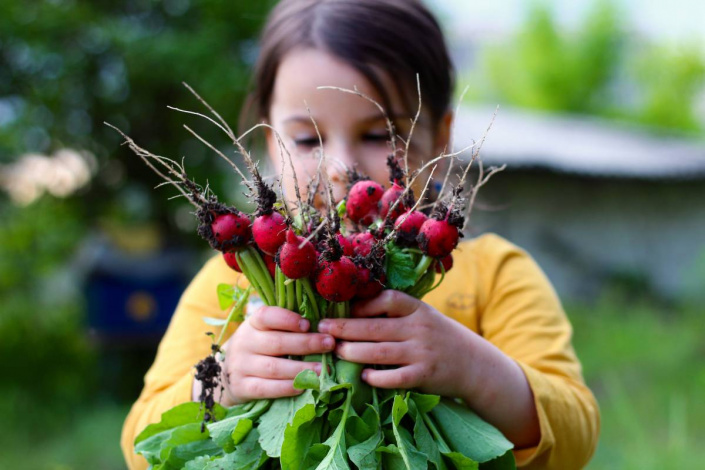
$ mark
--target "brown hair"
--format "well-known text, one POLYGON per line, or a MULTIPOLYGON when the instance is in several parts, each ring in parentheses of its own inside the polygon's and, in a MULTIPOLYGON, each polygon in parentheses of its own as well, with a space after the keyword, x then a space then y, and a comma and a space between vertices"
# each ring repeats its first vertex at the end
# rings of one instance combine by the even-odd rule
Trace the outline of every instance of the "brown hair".
POLYGON ((449 107, 454 84, 454 71, 440 26, 428 9, 418 0, 282 0, 271 12, 263 31, 253 79, 253 88, 243 112, 258 120, 268 116, 277 70, 284 56, 293 49, 307 47, 323 50, 348 63, 366 77, 381 95, 385 109, 389 109, 389 99, 377 70, 381 70, 389 76, 410 110, 416 106, 416 73, 419 77, 424 105, 429 110, 432 124, 438 124, 449 107))

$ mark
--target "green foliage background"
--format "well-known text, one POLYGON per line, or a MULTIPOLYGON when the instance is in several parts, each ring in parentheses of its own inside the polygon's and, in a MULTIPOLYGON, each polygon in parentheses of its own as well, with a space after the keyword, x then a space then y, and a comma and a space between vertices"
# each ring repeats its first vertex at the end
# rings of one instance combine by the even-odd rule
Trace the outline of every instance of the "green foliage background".
POLYGON ((637 37, 631 32, 627 17, 617 1, 595 0, 577 28, 568 32, 561 29, 550 7, 544 2, 532 2, 525 21, 516 34, 505 40, 490 44, 481 51, 480 67, 461 76, 461 82, 468 83, 473 100, 549 111, 590 114, 646 125, 659 132, 693 132, 702 135, 705 124, 697 118, 698 97, 705 85, 705 50, 696 42, 667 46, 637 37))

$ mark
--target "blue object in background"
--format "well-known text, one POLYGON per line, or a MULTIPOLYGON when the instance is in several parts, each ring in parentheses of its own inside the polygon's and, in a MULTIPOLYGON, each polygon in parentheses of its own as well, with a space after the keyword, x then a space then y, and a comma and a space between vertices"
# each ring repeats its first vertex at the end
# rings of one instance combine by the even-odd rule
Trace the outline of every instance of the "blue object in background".
POLYGON ((110 245, 103 245, 95 256, 93 265, 86 279, 85 292, 87 303, 87 326, 92 336, 102 343, 114 344, 119 343, 153 343, 159 340, 164 333, 181 296, 192 276, 193 254, 185 251, 158 251, 135 255, 127 253, 110 245))

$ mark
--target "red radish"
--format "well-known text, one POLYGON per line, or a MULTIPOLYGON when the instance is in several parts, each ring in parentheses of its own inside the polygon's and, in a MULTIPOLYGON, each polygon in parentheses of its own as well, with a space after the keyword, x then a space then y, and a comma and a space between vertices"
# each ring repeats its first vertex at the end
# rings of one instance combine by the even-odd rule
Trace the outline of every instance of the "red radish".
POLYGON ((269 214, 261 215, 255 218, 252 227, 252 232, 253 238, 258 247, 265 253, 270 255, 274 255, 282 244, 285 242, 287 226, 285 218, 279 213, 274 211, 269 214))
POLYGON ((338 232, 337 238, 340 245, 343 250, 343 254, 346 256, 354 256, 354 250, 353 243, 350 239, 339 233, 338 232))
POLYGON ((276 264, 274 256, 271 256, 266 254, 262 257, 267 267, 267 269, 271 276, 272 276, 273 279, 275 275, 276 264))
POLYGON ((450 254, 438 260, 435 267, 437 273, 442 273, 444 269, 446 273, 452 269, 453 265, 453 258, 451 254, 450 254))
POLYGON ((304 237, 297 236, 293 230, 286 231, 286 241, 280 248, 276 257, 276 261, 287 278, 292 279, 296 279, 308 277, 316 268, 316 250, 312 243, 305 241, 304 237), (303 242, 303 248, 299 247, 303 242))
POLYGON ((378 203, 384 192, 384 188, 379 184, 370 180, 363 180, 355 183, 349 190, 346 202, 346 208, 347 216, 355 223, 360 223, 364 225, 369 225, 373 222, 377 215, 377 209, 378 203))
MULTIPOLYGON (((401 198, 404 192, 404 187, 395 181, 390 188, 387 189, 382 196, 379 202, 379 213, 382 219, 386 219, 389 212, 394 203, 401 198)), ((404 201, 399 201, 394 208, 389 218, 391 220, 396 220, 399 216, 403 214, 406 209, 404 206, 404 201)))
POLYGON ((224 213, 216 216, 210 226, 215 240, 223 245, 230 244, 237 246, 243 245, 249 241, 251 234, 250 228, 251 224, 249 219, 244 213, 224 213))
POLYGON ((458 228, 450 223, 447 219, 439 220, 429 218, 421 227, 417 240, 422 251, 427 255, 436 258, 442 258, 449 255, 457 245, 460 236, 458 228))
POLYGON ((355 234, 352 238, 352 242, 354 253, 355 255, 365 256, 369 255, 376 241, 376 240, 373 234, 369 232, 362 232, 355 234))
POLYGON ((236 256, 236 252, 224 252, 223 255, 225 261, 228 266, 234 270, 238 272, 242 273, 242 271, 237 262, 236 256))
POLYGON ((416 239, 423 224, 427 219, 427 216, 423 213, 419 211, 407 211, 396 219, 394 226, 397 231, 397 241, 404 246, 411 246, 416 244, 416 239))
POLYGON ((356 296, 364 299, 373 297, 380 293, 384 289, 384 285, 386 281, 386 276, 382 271, 380 280, 373 277, 370 270, 364 267, 358 267, 358 279, 359 279, 357 287, 356 296))
POLYGON ((336 261, 323 261, 315 276, 315 285, 318 292, 324 299, 334 302, 344 302, 352 299, 356 294, 358 282, 358 268, 349 257, 343 256, 336 261))

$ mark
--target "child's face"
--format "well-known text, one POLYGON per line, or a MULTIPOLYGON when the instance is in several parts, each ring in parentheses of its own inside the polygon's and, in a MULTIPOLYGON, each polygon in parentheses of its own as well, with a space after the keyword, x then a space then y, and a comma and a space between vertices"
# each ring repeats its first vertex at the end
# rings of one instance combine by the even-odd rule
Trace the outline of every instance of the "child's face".
MULTIPOLYGON (((280 134, 292 155, 301 189, 304 193, 306 184, 316 173, 318 159, 315 150, 319 145, 318 137, 306 107, 307 102, 321 134, 330 178, 334 186, 334 195, 337 201, 345 197, 346 187, 345 168, 356 166, 360 172, 383 184, 389 181, 385 158, 390 154, 389 137, 384 118, 374 105, 358 96, 334 90, 318 90, 318 86, 333 86, 358 90, 381 103, 381 96, 361 73, 339 59, 323 51, 312 49, 294 50, 283 58, 277 72, 268 121, 280 134)), ((442 152, 447 143, 451 119, 449 114, 437 129, 431 127, 428 112, 422 111, 410 145, 409 162, 411 169, 422 161, 427 161, 442 152)), ((394 119, 398 136, 407 136, 412 117, 389 79, 385 86, 390 93, 391 110, 386 110, 394 119)), ((270 132, 267 139, 269 153, 274 167, 281 174, 280 150, 274 137, 270 132)), ((285 170, 285 186, 290 201, 294 194, 290 168, 287 163, 285 170)), ((404 142, 397 140, 398 148, 403 148, 404 142)))

